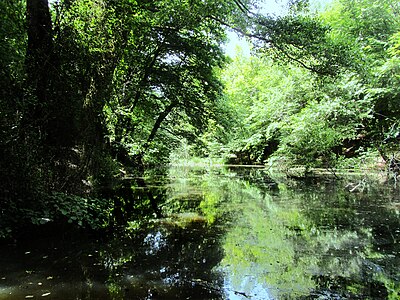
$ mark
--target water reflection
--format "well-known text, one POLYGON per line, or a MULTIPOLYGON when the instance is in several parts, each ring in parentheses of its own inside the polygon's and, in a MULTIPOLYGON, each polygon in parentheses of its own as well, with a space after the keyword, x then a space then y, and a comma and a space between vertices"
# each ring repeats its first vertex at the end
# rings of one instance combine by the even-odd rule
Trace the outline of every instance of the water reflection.
POLYGON ((144 245, 148 245, 148 249, 144 251, 146 255, 153 255, 157 253, 162 247, 166 247, 167 243, 164 236, 163 235, 160 231, 155 232, 157 233, 148 233, 144 240, 144 245))
POLYGON ((250 168, 226 170, 222 168, 202 169, 202 168, 170 168, 167 181, 147 175, 145 187, 133 188, 133 205, 121 219, 129 221, 127 227, 115 232, 113 237, 101 240, 87 239, 76 237, 63 241, 56 236, 49 239, 30 241, 21 245, 9 245, 0 248, 0 299, 46 298, 51 299, 398 299, 400 292, 400 246, 399 192, 388 185, 380 185, 364 179, 351 178, 343 182, 315 180, 307 182, 287 180, 278 176, 272 179, 266 170, 250 168), (154 202, 149 201, 150 194, 155 196, 162 218, 154 218, 154 202), (363 190, 348 189, 348 181, 362 182, 363 190), (138 218, 138 214, 148 211, 147 217, 138 218))
POLYGON ((379 185, 363 180, 363 190, 357 192, 346 189, 346 182, 320 181, 307 182, 278 180, 272 181, 263 170, 239 169, 236 176, 232 176, 232 172, 227 174, 219 174, 218 180, 212 177, 205 177, 203 183, 204 199, 200 206, 206 216, 210 214, 222 218, 227 230, 223 240, 224 256, 220 266, 225 273, 225 282, 234 293, 227 293, 228 297, 233 299, 233 295, 243 295, 256 299, 276 298, 281 299, 397 299, 399 295, 399 214, 391 203, 398 203, 399 193, 388 185, 379 185), (262 297, 259 290, 263 291, 262 297))

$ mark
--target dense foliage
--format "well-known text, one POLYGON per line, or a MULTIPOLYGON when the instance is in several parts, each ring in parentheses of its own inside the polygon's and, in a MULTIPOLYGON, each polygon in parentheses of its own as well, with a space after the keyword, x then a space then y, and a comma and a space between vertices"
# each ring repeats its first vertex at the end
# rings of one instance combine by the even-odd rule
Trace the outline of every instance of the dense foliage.
POLYGON ((122 186, 117 179, 127 172, 143 170, 143 164, 164 161, 174 143, 182 136, 194 136, 212 114, 214 105, 222 89, 214 70, 223 65, 225 58, 220 47, 225 38, 225 30, 219 21, 239 24, 242 17, 238 6, 228 1, 115 1, 97 0, 53 1, 50 6, 47 0, 7 1, 1 1, 0 61, 1 65, 1 145, 1 226, 3 235, 13 228, 50 219, 55 222, 67 220, 72 223, 93 225, 96 229, 99 224, 87 221, 94 216, 82 211, 99 209, 97 214, 103 215, 105 203, 110 203, 108 209, 112 214, 121 209, 118 198, 133 197, 128 190, 123 197, 114 191, 122 186))
MULTIPOLYGON (((268 47, 264 44, 256 44, 257 55, 249 57, 238 55, 222 73, 225 89, 224 101, 220 105, 230 114, 224 121, 227 130, 219 130, 224 134, 207 135, 205 142, 211 150, 216 148, 215 155, 224 155, 234 163, 256 163, 261 164, 278 162, 285 165, 302 165, 307 167, 360 166, 366 156, 379 157, 378 150, 382 153, 383 158, 388 160, 388 153, 396 148, 399 129, 398 95, 398 39, 399 33, 398 3, 394 1, 377 2, 373 0, 359 1, 338 1, 331 2, 325 11, 315 12, 308 6, 291 12, 280 20, 285 26, 289 24, 298 30, 282 37, 287 40, 282 46, 274 47, 273 43, 280 39, 280 33, 290 30, 270 21, 271 31, 266 33, 272 44, 268 47), (318 26, 310 25, 314 21, 318 26), (313 43, 306 37, 312 37, 313 43)), ((260 40, 260 31, 251 37, 260 40)))
MULTIPOLYGON (((67 222, 96 229, 127 221, 134 211, 133 206, 146 204, 156 210, 156 194, 139 199, 123 179, 124 175, 134 173, 142 179, 145 167, 167 162, 171 151, 181 145, 188 146, 199 154, 207 156, 223 156, 240 163, 264 163, 277 160, 310 166, 332 166, 344 157, 360 156, 383 140, 395 141, 399 134, 399 79, 400 40, 397 3, 389 0, 379 2, 372 0, 336 1, 324 12, 313 13, 306 1, 292 1, 288 14, 280 16, 255 14, 256 1, 226 0, 222 1, 64 0, 49 2, 45 0, 5 0, 0 2, 0 201, 0 237, 26 225, 50 222, 63 224, 67 222), (254 42, 255 55, 249 58, 237 56, 229 65, 222 49, 228 26, 254 42)), ((141 179, 137 179, 136 184, 144 188, 145 182, 141 179)))

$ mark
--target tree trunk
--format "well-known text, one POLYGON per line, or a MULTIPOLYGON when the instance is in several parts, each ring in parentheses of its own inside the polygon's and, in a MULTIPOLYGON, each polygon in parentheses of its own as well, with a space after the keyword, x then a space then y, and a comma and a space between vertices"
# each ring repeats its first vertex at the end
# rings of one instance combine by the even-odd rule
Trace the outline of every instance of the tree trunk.
POLYGON ((49 74, 49 70, 51 67, 51 60, 53 52, 52 35, 52 26, 49 8, 47 0, 27 0, 28 39, 27 54, 27 60, 26 62, 28 77, 38 101, 43 105, 48 101, 48 90, 50 81, 49 74))
POLYGON ((154 139, 156 135, 157 132, 161 126, 162 123, 165 119, 171 112, 176 105, 175 102, 173 102, 167 106, 164 111, 161 112, 158 117, 156 121, 153 126, 152 130, 146 142, 143 147, 143 152, 147 151, 151 143, 154 139))
POLYGON ((46 135, 46 124, 48 116, 48 112, 50 99, 50 86, 51 82, 50 71, 52 67, 51 63, 53 54, 52 31, 52 26, 49 8, 47 0, 27 0, 27 9, 28 41, 26 56, 26 67, 28 83, 30 88, 27 96, 28 102, 24 105, 25 113, 25 124, 38 128, 42 135, 46 135))
POLYGON ((27 7, 28 41, 26 57, 26 67, 29 90, 26 99, 29 101, 24 105, 25 113, 25 124, 38 131, 43 145, 52 147, 55 151, 73 146, 76 139, 76 130, 74 121, 74 117, 76 106, 71 100, 62 78, 59 56, 54 47, 52 22, 48 0, 27 0, 27 7))

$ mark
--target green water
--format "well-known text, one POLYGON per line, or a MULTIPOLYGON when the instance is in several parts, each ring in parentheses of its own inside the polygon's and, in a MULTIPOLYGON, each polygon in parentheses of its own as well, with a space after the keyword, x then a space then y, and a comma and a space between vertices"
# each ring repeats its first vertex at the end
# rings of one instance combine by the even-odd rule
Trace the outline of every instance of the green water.
MULTIPOLYGON (((264 169, 248 168, 208 168, 172 167, 167 177, 151 176, 146 178, 148 189, 159 196, 157 204, 162 213, 163 218, 155 218, 149 209, 148 218, 132 218, 127 228, 118 230, 108 239, 63 238, 62 234, 27 242, 3 246, 0 250, 0 299, 242 299, 400 299, 400 246, 400 191, 390 184, 359 177, 350 177, 343 181, 323 180, 294 181, 272 176, 264 169)), ((136 200, 134 212, 150 205, 144 196, 136 200)))

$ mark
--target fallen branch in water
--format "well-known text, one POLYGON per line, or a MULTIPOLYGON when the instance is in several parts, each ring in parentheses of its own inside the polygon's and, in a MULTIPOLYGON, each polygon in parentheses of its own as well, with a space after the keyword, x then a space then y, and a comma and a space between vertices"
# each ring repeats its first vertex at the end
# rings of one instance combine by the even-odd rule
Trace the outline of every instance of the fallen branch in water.
POLYGON ((243 296, 247 298, 251 298, 252 297, 246 294, 247 293, 237 291, 233 291, 234 293, 234 294, 243 296))
MULTIPOLYGON (((194 280, 190 280, 191 284, 195 284, 200 285, 205 288, 209 289, 215 292, 221 293, 224 290, 220 287, 218 287, 212 286, 209 282, 199 279, 192 279, 194 280)), ((252 297, 244 292, 237 291, 231 290, 235 295, 239 295, 249 299, 252 298, 252 297)))

